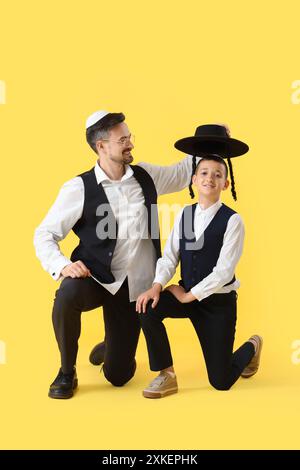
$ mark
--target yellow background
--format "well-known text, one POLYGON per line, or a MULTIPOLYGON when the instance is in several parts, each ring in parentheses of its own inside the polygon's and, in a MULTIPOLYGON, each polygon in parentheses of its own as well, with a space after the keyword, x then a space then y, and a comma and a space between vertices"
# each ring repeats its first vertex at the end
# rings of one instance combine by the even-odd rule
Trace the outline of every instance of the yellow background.
MULTIPOLYGON (((1 307, 0 340, 6 341, 7 365, 0 365, 0 448, 164 449, 299 448, 300 365, 292 363, 292 342, 300 338, 299 293, 299 218, 300 145, 299 132, 300 106, 292 103, 292 83, 299 78, 299 2, 190 1, 59 1, 45 2, 20 0, 0 3, 0 79, 6 83, 6 104, 0 105, 1 205, 1 307), (193 134, 197 125, 212 122, 228 122, 233 135, 249 143, 251 150, 246 157, 233 161, 239 202, 234 203, 228 191, 223 200, 242 215, 246 226, 245 250, 237 272, 240 282, 236 347, 253 333, 262 334, 265 340, 261 368, 256 377, 240 381, 228 392, 218 392, 209 386, 201 351, 189 320, 167 321, 181 393, 162 400, 145 400, 140 392, 153 376, 149 370, 144 338, 139 342, 137 374, 124 389, 112 388, 88 361, 89 350, 103 335, 102 309, 84 314, 78 366, 80 388, 73 400, 52 400, 47 397, 48 386, 57 373, 59 358, 51 323, 52 302, 57 285, 42 269, 35 255, 32 242, 34 229, 40 223, 64 182, 93 165, 96 158, 85 142, 84 125, 86 117, 97 109, 123 111, 131 131, 136 135, 135 160, 170 165, 183 157, 172 145, 179 138, 193 134)), ((180 194, 161 197, 160 202, 190 203, 186 189, 180 194)), ((62 244, 63 253, 70 254, 76 238, 71 234, 62 244)))

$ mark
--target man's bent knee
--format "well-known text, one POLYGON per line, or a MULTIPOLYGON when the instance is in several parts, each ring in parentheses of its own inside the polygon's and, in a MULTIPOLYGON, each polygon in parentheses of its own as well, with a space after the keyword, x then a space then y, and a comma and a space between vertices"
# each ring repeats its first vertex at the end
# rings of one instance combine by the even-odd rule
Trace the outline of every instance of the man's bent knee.
POLYGON ((136 369, 136 363, 135 361, 133 366, 132 366, 130 371, 123 372, 119 370, 118 371, 108 370, 105 367, 105 363, 103 369, 103 370, 105 378, 114 386, 119 387, 123 386, 128 382, 131 380, 135 373, 136 369))
POLYGON ((76 301, 82 297, 84 287, 83 282, 84 284, 84 279, 79 278, 77 279, 67 278, 63 280, 63 281, 59 289, 56 291, 55 300, 56 303, 65 304, 71 304, 76 301))

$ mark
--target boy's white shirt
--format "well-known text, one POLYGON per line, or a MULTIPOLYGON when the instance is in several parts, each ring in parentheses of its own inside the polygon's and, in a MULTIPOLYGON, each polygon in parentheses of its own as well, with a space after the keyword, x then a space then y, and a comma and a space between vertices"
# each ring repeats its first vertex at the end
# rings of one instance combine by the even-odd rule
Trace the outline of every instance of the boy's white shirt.
MULTIPOLYGON (((229 218, 226 231, 224 235, 223 243, 217 263, 209 275, 191 289, 192 294, 200 301, 209 296, 216 293, 226 293, 239 288, 240 282, 237 280, 225 287, 222 286, 230 282, 234 275, 236 266, 242 254, 244 238, 244 225, 240 215, 236 213, 229 218)), ((174 225, 166 243, 163 255, 157 262, 154 283, 159 283, 164 287, 171 279, 174 275, 178 264, 180 260, 179 252, 180 236, 180 224, 183 208, 176 217, 174 225)), ((194 217, 194 228, 197 241, 212 220, 222 205, 220 200, 207 209, 203 209, 197 204, 194 217)))

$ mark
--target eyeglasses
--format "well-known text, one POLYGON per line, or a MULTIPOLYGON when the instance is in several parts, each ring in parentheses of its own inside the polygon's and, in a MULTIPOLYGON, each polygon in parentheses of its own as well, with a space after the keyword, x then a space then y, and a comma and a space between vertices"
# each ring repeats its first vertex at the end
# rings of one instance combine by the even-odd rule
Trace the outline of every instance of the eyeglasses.
POLYGON ((124 146, 128 143, 134 143, 135 139, 135 136, 133 135, 128 135, 130 136, 125 136, 120 139, 121 140, 116 141, 108 139, 99 139, 103 141, 113 142, 118 144, 122 146, 124 146))

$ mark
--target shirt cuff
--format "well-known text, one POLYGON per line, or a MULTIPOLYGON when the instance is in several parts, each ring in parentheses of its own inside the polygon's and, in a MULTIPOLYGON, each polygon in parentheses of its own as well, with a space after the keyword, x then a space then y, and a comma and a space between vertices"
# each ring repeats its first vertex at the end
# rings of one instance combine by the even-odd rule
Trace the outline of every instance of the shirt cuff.
POLYGON ((158 283, 162 285, 162 289, 164 288, 168 281, 165 281, 165 279, 161 277, 157 276, 159 277, 155 277, 154 282, 153 280, 152 286, 154 283, 158 283))
POLYGON ((68 258, 64 257, 63 257, 59 259, 59 261, 51 266, 51 269, 49 269, 49 272, 52 278, 56 281, 63 279, 63 276, 61 276, 61 272, 63 268, 72 263, 68 258))
POLYGON ((201 294, 198 290, 197 292, 197 288, 195 285, 194 287, 190 289, 190 292, 195 296, 198 301, 204 300, 203 299, 203 295, 201 295, 201 294))

